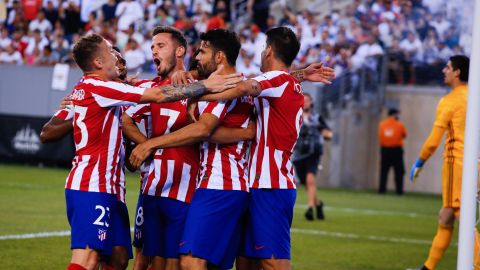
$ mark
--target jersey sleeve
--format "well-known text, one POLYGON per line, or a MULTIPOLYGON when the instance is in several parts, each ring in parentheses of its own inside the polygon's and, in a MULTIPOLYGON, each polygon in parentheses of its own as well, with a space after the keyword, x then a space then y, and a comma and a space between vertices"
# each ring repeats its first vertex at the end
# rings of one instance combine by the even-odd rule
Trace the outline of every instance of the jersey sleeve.
POLYGON ((136 122, 140 122, 146 117, 152 116, 151 115, 151 108, 150 104, 137 104, 139 105, 130 106, 125 112, 126 114, 136 122))
MULTIPOLYGON (((266 97, 277 98, 282 96, 289 84, 293 83, 294 79, 291 75, 283 71, 270 71, 253 78, 254 80, 260 83, 261 91, 258 97, 266 97)), ((301 87, 299 83, 297 87, 301 87)))
POLYGON ((200 102, 198 103, 199 115, 205 114, 207 113, 212 114, 217 117, 220 121, 222 121, 226 114, 228 109, 228 106, 229 102, 223 101, 213 101, 211 102, 200 102))
POLYGON ((124 106, 133 105, 137 104, 140 100, 146 88, 132 86, 122 83, 110 81, 103 81, 91 79, 88 79, 83 82, 82 88, 91 93, 96 102, 102 107, 124 106))
POLYGON ((73 119, 74 113, 72 109, 67 107, 67 108, 59 110, 53 116, 63 120, 69 120, 73 119))
POLYGON ((453 109, 451 105, 452 104, 449 104, 448 100, 444 98, 442 98, 439 103, 437 107, 436 116, 435 120, 434 125, 435 126, 446 129, 448 127, 448 123, 451 121, 453 114, 453 109))

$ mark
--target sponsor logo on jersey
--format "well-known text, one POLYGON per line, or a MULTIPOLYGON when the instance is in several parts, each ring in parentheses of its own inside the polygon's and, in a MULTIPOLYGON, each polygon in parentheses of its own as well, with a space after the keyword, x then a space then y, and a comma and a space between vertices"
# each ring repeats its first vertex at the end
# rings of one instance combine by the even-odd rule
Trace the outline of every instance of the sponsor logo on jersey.
POLYGON ((35 130, 31 128, 28 124, 27 126, 17 132, 15 136, 12 141, 13 146, 17 151, 21 152, 34 154, 40 150, 41 146, 40 139, 35 130))

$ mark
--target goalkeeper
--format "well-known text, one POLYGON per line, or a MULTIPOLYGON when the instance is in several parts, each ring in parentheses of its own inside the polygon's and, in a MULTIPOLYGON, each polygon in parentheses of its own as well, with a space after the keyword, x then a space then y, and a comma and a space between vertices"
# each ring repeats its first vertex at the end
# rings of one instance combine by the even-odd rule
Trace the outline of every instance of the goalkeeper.
POLYGON ((436 268, 444 253, 448 247, 452 238, 454 221, 459 218, 460 212, 460 204, 462 173, 462 167, 464 147, 464 134, 466 115, 467 97, 468 87, 467 87, 469 67, 469 57, 457 55, 451 57, 450 60, 442 71, 444 75, 444 81, 448 86, 452 88, 452 91, 441 99, 437 107, 436 118, 431 132, 424 144, 420 152, 420 156, 412 166, 410 174, 410 180, 412 181, 417 177, 425 162, 434 152, 441 142, 444 133, 446 132, 446 138, 444 150, 444 159, 442 171, 442 197, 443 203, 439 215, 437 232, 433 240, 430 250, 428 258, 421 269, 425 269, 432 270, 436 268))

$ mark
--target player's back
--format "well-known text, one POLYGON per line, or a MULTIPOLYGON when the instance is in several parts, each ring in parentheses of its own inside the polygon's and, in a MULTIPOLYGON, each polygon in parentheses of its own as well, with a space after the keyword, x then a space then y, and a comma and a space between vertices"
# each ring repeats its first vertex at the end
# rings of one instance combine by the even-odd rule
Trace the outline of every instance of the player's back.
POLYGON ((290 189, 295 188, 293 173, 293 167, 290 160, 301 126, 304 100, 303 89, 299 82, 292 76, 284 71, 272 71, 263 74, 255 78, 261 85, 262 91, 255 99, 255 107, 258 115, 257 120, 257 132, 254 149, 252 155, 249 176, 251 187, 258 188, 271 188, 290 189))
POLYGON ((439 110, 447 111, 448 119, 446 126, 447 133, 446 138, 444 152, 444 158, 456 158, 454 162, 462 162, 464 149, 464 140, 466 116, 467 99, 468 93, 468 88, 465 84, 457 87, 444 97, 439 104, 439 110))

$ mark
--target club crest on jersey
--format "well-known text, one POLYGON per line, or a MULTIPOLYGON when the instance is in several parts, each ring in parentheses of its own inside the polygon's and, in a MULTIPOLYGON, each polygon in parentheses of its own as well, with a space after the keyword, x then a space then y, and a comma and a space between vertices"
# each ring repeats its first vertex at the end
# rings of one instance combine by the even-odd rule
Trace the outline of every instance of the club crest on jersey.
POLYGON ((187 105, 187 99, 183 99, 181 100, 180 101, 183 106, 185 106, 187 105))
POLYGON ((85 91, 82 89, 74 89, 72 94, 68 97, 70 97, 70 99, 75 100, 83 100, 85 95, 85 91))
POLYGON ((100 241, 104 241, 105 240, 107 235, 107 231, 102 229, 99 229, 98 233, 98 237, 100 241))
POLYGON ((243 103, 247 103, 253 105, 254 103, 253 97, 251 96, 242 96, 241 98, 241 102, 243 103))
POLYGON ((141 239, 142 237, 142 231, 140 230, 135 230, 135 238, 137 239, 141 239))

